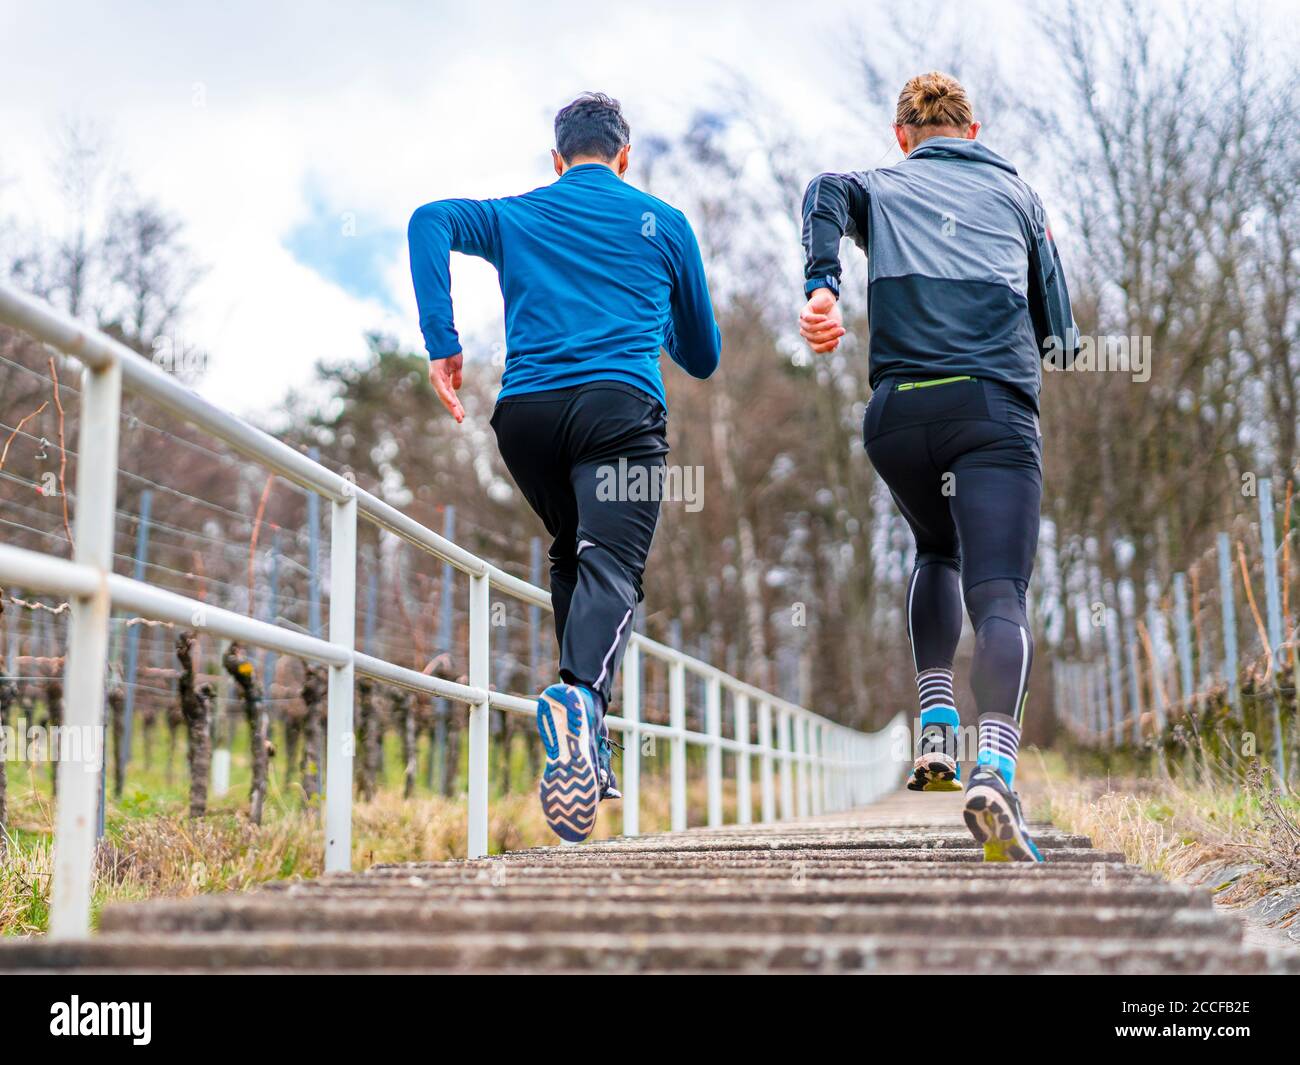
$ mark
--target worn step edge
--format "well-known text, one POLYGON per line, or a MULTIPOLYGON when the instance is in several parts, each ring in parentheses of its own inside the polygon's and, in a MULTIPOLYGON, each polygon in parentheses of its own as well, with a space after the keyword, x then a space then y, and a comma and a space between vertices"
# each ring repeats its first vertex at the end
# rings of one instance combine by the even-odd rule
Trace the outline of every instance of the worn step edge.
POLYGON ((102 935, 86 941, 0 943, 0 972, 60 971, 129 969, 142 971, 260 969, 380 971, 394 969, 635 972, 647 970, 766 971, 893 971, 917 968, 917 960, 924 957, 927 969, 950 972, 999 972, 1013 969, 1038 972, 1233 973, 1266 971, 1270 962, 1261 951, 1242 951, 1233 945, 1189 943, 1185 940, 1133 943, 1088 938, 1041 940, 937 940, 932 936, 807 936, 546 934, 447 934, 430 937, 382 934, 332 935, 216 933, 171 937, 102 935))
POLYGON ((448 906, 434 901, 377 902, 352 900, 309 902, 233 896, 199 900, 121 904, 105 909, 101 921, 102 933, 260 932, 265 931, 332 932, 340 934, 410 931, 413 935, 440 932, 609 932, 627 935, 695 930, 722 933, 750 931, 755 934, 943 934, 957 927, 965 935, 1204 938, 1241 941, 1241 925, 1206 908, 1156 909, 1127 906, 1070 907, 1018 899, 1013 907, 962 908, 956 913, 939 901, 926 905, 822 903, 795 907, 773 904, 741 905, 696 899, 633 904, 623 902, 576 906, 561 900, 535 903, 501 900, 448 906))

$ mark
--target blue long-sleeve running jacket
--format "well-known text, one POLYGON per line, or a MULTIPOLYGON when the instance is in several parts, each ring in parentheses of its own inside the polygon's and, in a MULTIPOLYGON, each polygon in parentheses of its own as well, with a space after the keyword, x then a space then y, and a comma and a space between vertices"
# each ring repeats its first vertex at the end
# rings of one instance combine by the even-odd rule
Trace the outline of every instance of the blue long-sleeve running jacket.
POLYGON ((455 198, 426 204, 415 211, 408 229, 412 273, 426 349, 431 359, 447 358, 461 350, 450 297, 449 252, 456 251, 486 259, 497 268, 504 301, 507 355, 500 398, 606 380, 630 383, 665 403, 658 358, 662 346, 692 377, 708 378, 719 364, 721 338, 713 313, 698 244, 686 217, 673 207, 625 183, 608 166, 583 164, 569 168, 556 182, 519 196, 479 201, 455 198))

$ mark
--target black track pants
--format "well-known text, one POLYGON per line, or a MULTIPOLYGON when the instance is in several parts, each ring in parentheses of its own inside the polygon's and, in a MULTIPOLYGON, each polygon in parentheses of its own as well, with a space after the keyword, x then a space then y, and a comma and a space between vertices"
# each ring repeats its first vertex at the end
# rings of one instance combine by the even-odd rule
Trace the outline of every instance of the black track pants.
POLYGON ((1042 485, 1041 446, 1035 409, 1018 391, 996 381, 960 378, 937 381, 882 379, 872 396, 864 421, 864 442, 871 462, 889 487, 916 540, 916 560, 908 591, 908 627, 917 673, 929 668, 950 668, 961 631, 962 592, 977 637, 971 682, 979 714, 1000 713, 1022 720, 1033 648, 1024 602, 1037 546, 1042 485))
POLYGON ((612 682, 632 632, 634 609, 642 597, 642 576, 656 527, 667 451, 666 412, 656 399, 634 387, 611 381, 500 399, 492 418, 500 452, 515 482, 551 536, 551 587, 562 680, 597 690, 609 705, 612 682))

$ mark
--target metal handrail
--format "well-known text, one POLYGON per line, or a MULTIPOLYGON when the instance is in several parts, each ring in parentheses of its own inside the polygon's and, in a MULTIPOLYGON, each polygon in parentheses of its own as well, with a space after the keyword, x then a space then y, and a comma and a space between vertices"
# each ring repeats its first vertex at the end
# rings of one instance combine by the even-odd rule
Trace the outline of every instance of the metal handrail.
MULTIPOLYGON (((488 853, 488 708, 532 714, 534 701, 490 688, 490 590, 551 610, 550 595, 428 529, 390 504, 268 434, 198 396, 120 342, 11 287, 0 285, 0 320, 84 363, 73 561, 0 544, 0 580, 67 597, 72 607, 65 676, 65 727, 101 727, 104 707, 108 620, 114 606, 329 666, 325 801, 325 869, 337 872, 351 867, 354 678, 357 674, 468 705, 468 856, 488 853), (124 387, 155 402, 250 459, 331 502, 329 633, 325 638, 311 636, 113 573, 111 533, 116 497, 120 406, 124 387), (470 579, 468 683, 445 681, 355 649, 356 527, 359 516, 452 566, 470 579)), ((705 746, 709 825, 723 824, 722 753, 734 754, 738 820, 752 819, 752 758, 758 757, 761 820, 837 811, 869 801, 896 785, 902 768, 889 749, 903 715, 875 734, 851 730, 640 633, 632 633, 623 666, 621 712, 607 719, 623 736, 623 831, 630 836, 639 833, 641 737, 663 738, 670 743, 671 828, 687 826, 686 745, 705 746), (669 724, 641 721, 641 657, 662 660, 669 670, 669 724), (706 682, 705 732, 686 728, 686 673, 706 682), (733 698, 735 736, 722 735, 722 692, 733 698), (751 742, 751 709, 755 710, 758 742, 751 742)), ((99 767, 59 762, 50 936, 75 939, 88 935, 99 767)))

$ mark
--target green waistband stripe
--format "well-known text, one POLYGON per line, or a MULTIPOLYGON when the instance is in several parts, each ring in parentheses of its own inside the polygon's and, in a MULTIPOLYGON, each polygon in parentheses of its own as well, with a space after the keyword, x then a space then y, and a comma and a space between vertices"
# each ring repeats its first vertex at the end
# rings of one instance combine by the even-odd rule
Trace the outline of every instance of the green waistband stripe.
POLYGON ((946 378, 927 381, 913 382, 904 383, 897 386, 897 391, 904 391, 921 388, 925 388, 948 384, 963 381, 972 380, 972 376, 955 376, 946 378))

